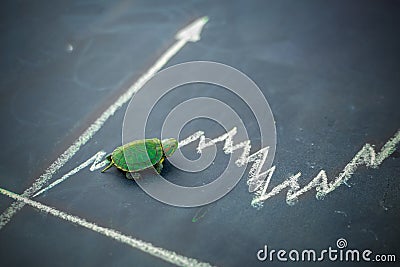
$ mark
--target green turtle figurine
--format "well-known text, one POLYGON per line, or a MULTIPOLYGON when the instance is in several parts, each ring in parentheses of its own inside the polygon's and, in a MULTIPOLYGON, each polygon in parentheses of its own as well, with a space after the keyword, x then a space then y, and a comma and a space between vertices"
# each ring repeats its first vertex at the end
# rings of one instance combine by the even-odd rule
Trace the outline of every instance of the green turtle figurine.
POLYGON ((150 139, 137 140, 116 148, 113 152, 105 158, 111 163, 100 172, 104 172, 113 166, 121 170, 126 172, 126 177, 129 179, 137 179, 141 177, 138 172, 153 166, 159 174, 163 167, 163 161, 174 153, 178 147, 178 143, 176 139, 172 138, 163 140, 162 141, 157 138, 150 139), (128 175, 132 173, 132 176, 128 175))

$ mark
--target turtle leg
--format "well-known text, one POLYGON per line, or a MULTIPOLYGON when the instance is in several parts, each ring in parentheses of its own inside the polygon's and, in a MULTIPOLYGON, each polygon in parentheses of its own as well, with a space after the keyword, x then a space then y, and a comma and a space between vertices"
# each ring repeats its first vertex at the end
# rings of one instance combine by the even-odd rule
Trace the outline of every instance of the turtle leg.
POLYGON ((162 161, 164 160, 159 161, 161 162, 155 164, 154 166, 158 174, 160 174, 162 170, 163 166, 162 161))
POLYGON ((136 172, 126 172, 126 178, 130 180, 137 180, 141 178, 140 174, 136 172))
POLYGON ((114 164, 111 159, 111 155, 109 155, 105 158, 109 161, 110 161, 110 164, 104 168, 101 172, 103 173, 104 172, 113 166, 114 164))

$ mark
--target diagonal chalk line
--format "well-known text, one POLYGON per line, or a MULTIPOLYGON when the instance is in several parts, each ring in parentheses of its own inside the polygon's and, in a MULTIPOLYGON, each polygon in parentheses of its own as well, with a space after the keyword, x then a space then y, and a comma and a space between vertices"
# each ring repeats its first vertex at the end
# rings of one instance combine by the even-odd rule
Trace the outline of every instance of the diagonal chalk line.
POLYGON ((81 164, 77 167, 67 173, 60 178, 56 180, 52 183, 46 187, 40 190, 33 195, 32 198, 34 198, 38 196, 64 181, 81 170, 93 163, 89 170, 93 171, 96 170, 105 166, 110 163, 107 162, 109 161, 101 161, 106 154, 107 153, 103 151, 99 151, 93 156, 81 164))
MULTIPOLYGON (((108 108, 101 115, 95 122, 91 124, 77 140, 52 163, 39 178, 36 179, 32 186, 25 190, 22 194, 23 197, 31 197, 34 193, 38 191, 52 178, 54 174, 72 158, 80 149, 84 145, 98 132, 109 118, 118 110, 131 99, 134 94, 143 87, 144 84, 149 80, 177 53, 189 42, 197 42, 200 38, 200 34, 204 25, 208 22, 208 17, 203 17, 198 19, 181 30, 175 35, 176 42, 167 50, 164 53, 137 81, 108 108)), ((0 216, 0 230, 10 221, 14 214, 24 206, 25 202, 16 200, 18 201, 12 203, 0 216)))
POLYGON ((134 238, 131 236, 125 235, 113 229, 103 227, 79 217, 64 212, 30 199, 4 189, 0 187, 0 193, 13 199, 28 205, 41 211, 42 212, 47 213, 64 220, 83 227, 113 239, 117 241, 128 245, 133 248, 140 250, 155 257, 179 266, 202 266, 206 267, 211 266, 209 263, 201 262, 193 258, 186 257, 165 249, 155 246, 150 243, 134 238))

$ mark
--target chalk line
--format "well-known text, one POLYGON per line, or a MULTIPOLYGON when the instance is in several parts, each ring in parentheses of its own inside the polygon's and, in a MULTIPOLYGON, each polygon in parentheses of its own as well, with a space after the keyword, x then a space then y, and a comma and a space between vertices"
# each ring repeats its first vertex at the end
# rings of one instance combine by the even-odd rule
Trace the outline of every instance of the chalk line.
POLYGON ((247 181, 248 187, 249 192, 254 192, 264 183, 264 179, 268 176, 268 182, 271 178, 272 174, 275 169, 274 167, 269 170, 262 172, 262 168, 267 158, 269 150, 269 147, 265 147, 250 155, 251 145, 251 140, 246 140, 236 144, 233 143, 233 138, 237 132, 237 128, 233 127, 231 130, 224 134, 209 141, 206 141, 206 137, 203 131, 198 131, 193 134, 185 139, 179 142, 179 147, 185 146, 194 141, 199 140, 197 148, 197 152, 200 153, 206 148, 215 145, 216 143, 224 141, 224 145, 223 150, 225 154, 231 154, 238 149, 242 149, 242 153, 239 158, 234 163, 239 167, 243 166, 248 163, 253 162, 253 163, 249 172, 247 181))
POLYGON ((266 171, 261 173, 263 165, 265 162, 267 158, 269 151, 269 147, 264 147, 266 148, 263 148, 251 155, 248 159, 249 162, 252 161, 254 162, 249 172, 247 183, 249 192, 253 192, 257 190, 262 184, 263 183, 265 178, 267 177, 267 178, 266 182, 270 183, 269 182, 275 169, 275 167, 271 167, 270 169, 266 171))
POLYGON ((158 258, 176 265, 179 266, 211 266, 209 263, 201 262, 193 258, 186 257, 165 249, 155 246, 150 243, 134 238, 131 236, 125 235, 113 229, 100 226, 77 216, 71 215, 51 207, 9 191, 2 188, 0 188, 0 193, 13 199, 22 202, 39 210, 64 220, 83 227, 130 246, 158 258))
MULTIPOLYGON (((343 170, 332 182, 328 183, 328 178, 325 170, 322 170, 306 185, 301 189, 297 179, 301 176, 301 172, 291 177, 275 187, 271 191, 266 194, 266 190, 269 184, 269 178, 263 183, 263 188, 256 191, 256 194, 251 203, 254 206, 259 207, 262 203, 264 201, 272 197, 281 192, 284 188, 289 188, 286 197, 287 204, 291 205, 295 204, 299 196, 313 188, 316 188, 316 198, 321 199, 349 180, 356 171, 359 166, 364 165, 373 168, 378 168, 386 158, 387 158, 395 151, 397 146, 400 141, 400 129, 393 137, 386 142, 379 153, 376 153, 375 149, 369 143, 365 144, 362 148, 344 168, 343 170)), ((268 170, 273 173, 274 169, 272 170, 275 166, 268 170)))
MULTIPOLYGON (((177 53, 185 46, 187 42, 195 42, 200 40, 200 34, 204 26, 208 22, 208 17, 203 17, 198 19, 186 27, 179 31, 175 37, 177 40, 137 81, 108 108, 102 114, 95 122, 91 124, 77 140, 50 165, 40 177, 36 179, 32 186, 27 189, 23 192, 22 196, 29 197, 39 190, 52 178, 54 174, 72 158, 79 150, 86 143, 99 131, 107 120, 120 108, 131 99, 134 93, 141 89, 146 82, 155 74, 177 53)), ((24 206, 24 202, 18 201, 13 203, 0 215, 0 229, 6 225, 11 219, 14 214, 24 206)))
POLYGON ((243 149, 241 156, 235 161, 235 164, 240 167, 247 163, 249 159, 250 150, 251 148, 251 144, 250 140, 246 140, 234 145, 233 142, 233 138, 237 132, 237 128, 233 127, 231 130, 224 134, 211 140, 206 142, 206 138, 203 131, 198 131, 183 140, 179 142, 178 147, 180 148, 199 139, 199 142, 196 150, 200 154, 206 148, 215 145, 216 143, 224 141, 224 145, 223 150, 225 154, 231 154, 235 151, 239 149, 243 149))
POLYGON ((93 171, 101 168, 105 166, 109 163, 107 160, 101 161, 106 154, 106 152, 102 151, 100 151, 86 161, 81 164, 77 167, 67 173, 60 178, 56 180, 52 183, 46 187, 42 189, 33 195, 32 198, 34 198, 41 194, 57 185, 66 180, 71 176, 75 174, 81 170, 85 168, 91 164, 90 171, 93 171))
POLYGON ((179 141, 178 146, 180 148, 187 145, 192 142, 194 142, 194 141, 199 139, 203 134, 204 136, 204 132, 203 131, 199 131, 195 133, 181 141, 179 141))

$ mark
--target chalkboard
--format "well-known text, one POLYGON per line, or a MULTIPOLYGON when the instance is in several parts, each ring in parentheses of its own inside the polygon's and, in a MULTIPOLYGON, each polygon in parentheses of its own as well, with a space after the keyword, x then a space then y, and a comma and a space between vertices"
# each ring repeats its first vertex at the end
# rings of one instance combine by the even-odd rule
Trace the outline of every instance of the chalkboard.
MULTIPOLYGON (((325 249, 371 251, 370 258, 376 266, 395 266, 400 256, 399 142, 400 136, 399 86, 400 6, 398 1, 355 1, 337 2, 305 1, 213 2, 191 1, 178 2, 120 1, 4 1, 1 9, 0 104, 2 152, 0 156, 0 211, 0 255, 2 266, 163 266, 207 264, 219 266, 316 265, 312 260, 301 260, 302 250, 314 250, 318 253, 325 249), (248 175, 254 162, 250 162, 240 180, 229 193, 215 202, 196 207, 178 207, 165 204, 148 195, 122 172, 114 168, 101 174, 105 155, 122 143, 122 125, 130 97, 122 101, 123 96, 144 77, 157 65, 161 71, 180 63, 199 60, 217 62, 239 70, 255 82, 268 102, 274 117, 276 132, 276 148, 270 164, 261 170, 271 173, 261 206, 253 202, 257 192, 249 192, 248 175), (180 43, 175 34, 197 20, 201 36, 180 43), (299 263, 289 257, 291 250, 300 251, 299 263), (278 250, 286 251, 286 263, 278 258, 278 250), (157 64, 170 51, 168 61, 157 64), (324 189, 323 178, 332 186, 324 189), (344 178, 333 187, 336 177, 344 178), (34 194, 51 185, 50 189, 34 194), (377 262, 379 254, 383 262, 377 262)), ((239 113, 251 142, 250 155, 263 148, 256 119, 244 101, 220 86, 209 84, 192 84, 179 87, 159 101, 150 117, 146 136, 159 137, 167 114, 177 105, 195 97, 212 97, 226 104, 239 113)), ((212 182, 238 152, 224 153, 224 141, 216 143, 216 156, 212 165, 198 173, 181 172, 167 159, 162 173, 170 182, 183 186, 199 186, 212 182)), ((181 141, 200 130, 211 140, 229 131, 214 121, 201 118, 190 121, 176 138, 181 141)), ((360 264, 354 260, 325 258, 318 265, 328 266, 360 264)), ((190 159, 198 158, 197 140, 181 148, 182 153, 190 159)), ((203 155, 212 150, 203 149, 203 155)))

